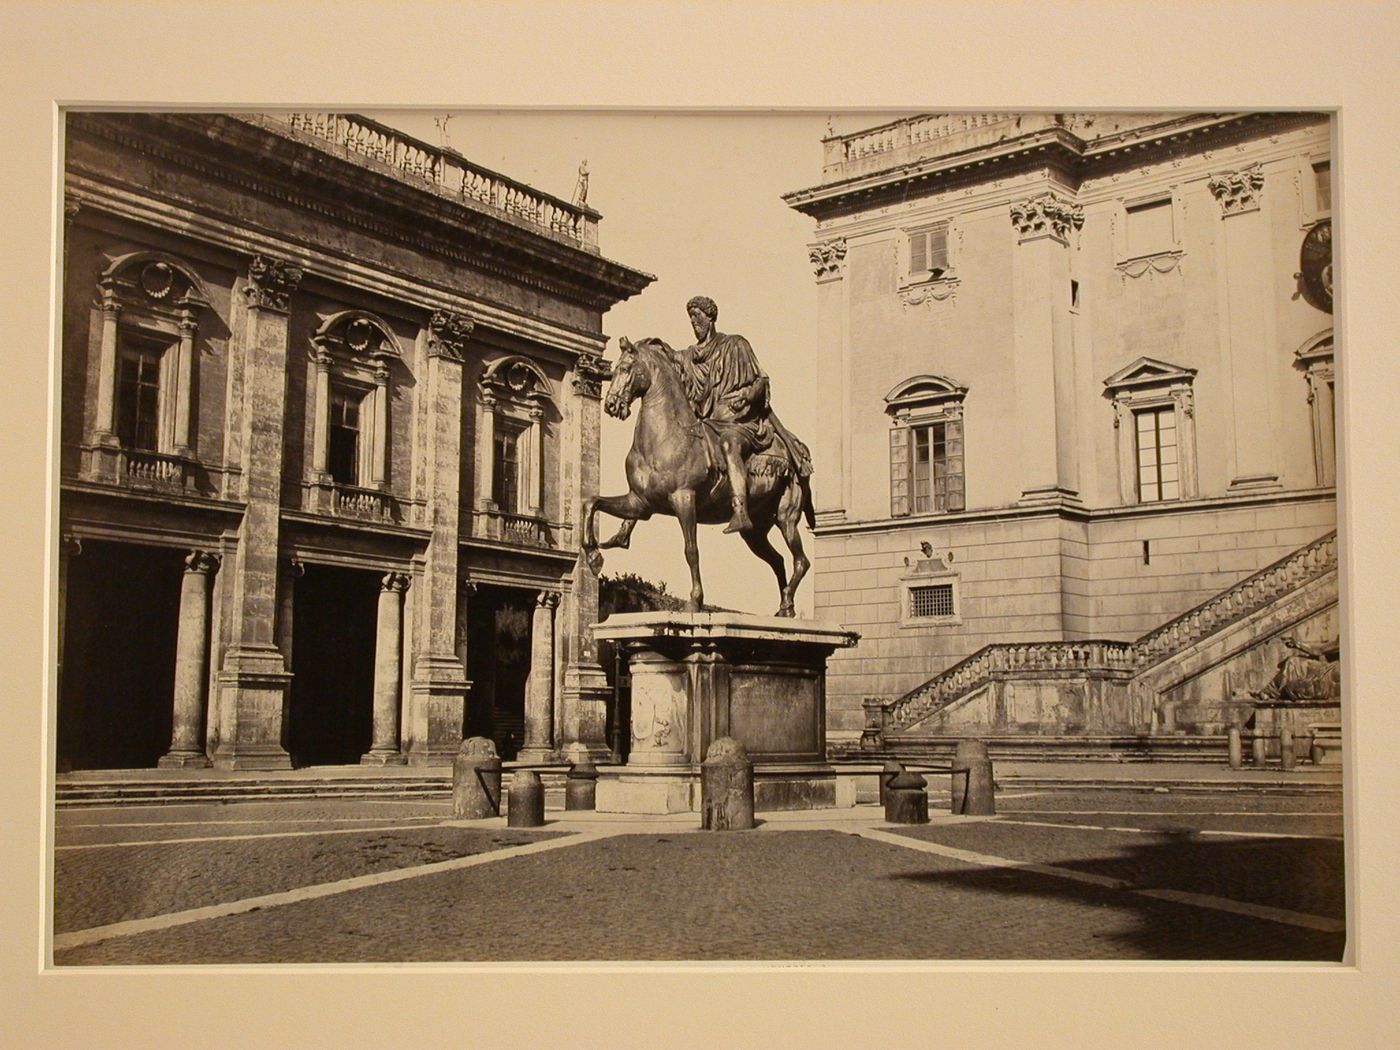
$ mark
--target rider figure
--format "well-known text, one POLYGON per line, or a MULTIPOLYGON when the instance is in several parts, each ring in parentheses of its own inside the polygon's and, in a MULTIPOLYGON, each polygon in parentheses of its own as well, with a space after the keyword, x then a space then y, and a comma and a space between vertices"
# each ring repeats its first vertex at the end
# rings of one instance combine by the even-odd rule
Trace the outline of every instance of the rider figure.
POLYGON ((779 436, 800 475, 811 474, 810 458, 805 447, 780 425, 770 411, 768 377, 763 373, 747 338, 721 333, 715 327, 719 309, 711 298, 697 295, 686 306, 697 342, 679 353, 687 395, 698 417, 716 432, 731 487, 732 518, 724 530, 727 534, 752 528, 747 509, 748 490, 746 462, 751 455, 767 450, 779 436))

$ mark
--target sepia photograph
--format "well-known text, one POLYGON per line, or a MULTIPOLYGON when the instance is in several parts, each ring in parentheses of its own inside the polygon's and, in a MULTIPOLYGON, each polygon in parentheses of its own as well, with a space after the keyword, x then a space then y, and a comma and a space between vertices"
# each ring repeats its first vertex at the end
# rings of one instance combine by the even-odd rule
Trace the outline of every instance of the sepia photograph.
MULTIPOLYGON (((543 51, 516 54, 534 88, 414 69, 393 88, 294 89, 279 58, 277 88, 48 91, 50 242, 48 344, 25 352, 48 385, 34 425, 48 463, 31 505, 36 581, 35 842, 25 981, 101 995, 76 1013, 95 1046, 141 1026, 120 985, 211 990, 210 1017, 242 1014, 228 997, 280 985, 270 1010, 297 1012, 297 986, 374 1002, 443 994, 479 1004, 480 1045, 519 1045, 566 1032, 567 1001, 625 1016, 643 1032, 580 1027, 580 1045, 861 1045, 860 988, 915 1010, 912 1024, 882 1013, 878 1031, 939 1037, 918 1001, 953 998, 941 1034, 975 1046, 1002 1002, 1063 1014, 1113 986, 1098 1028, 1080 1013, 1057 1045, 1130 1045, 1133 998, 1196 999, 1209 1024, 1318 1033, 1377 952, 1390 926, 1370 872, 1384 837, 1356 829, 1388 808, 1375 626, 1364 614, 1386 475, 1355 466, 1377 439, 1376 332, 1352 325, 1378 278, 1350 252, 1370 234, 1377 161, 1355 153, 1363 128, 1335 89, 1183 92, 1161 83, 939 88, 928 76, 891 90, 713 91, 666 78, 667 48, 594 74, 631 92, 566 89, 543 51), (723 1011, 686 1035, 668 1027, 724 990, 755 1009, 751 1027, 723 1011), (843 1021, 803 1041, 797 1032, 830 1006, 843 1021), (1231 989, 1265 989, 1236 1014, 1231 989)), ((678 36, 717 60, 742 22, 676 6, 678 36)), ((360 1045, 349 1014, 323 1018, 290 1045, 360 1045)), ((1194 52, 1179 42, 1150 61, 1185 72, 1194 52)), ((583 36, 629 22, 603 4, 583 36)), ((463 26, 473 12, 424 11, 463 26)))
POLYGON ((65 112, 53 964, 548 960, 1162 959, 1343 961, 1346 935, 1332 259, 1333 125, 1327 112, 513 113, 65 112), (527 903, 539 921, 524 931, 510 920, 527 903))

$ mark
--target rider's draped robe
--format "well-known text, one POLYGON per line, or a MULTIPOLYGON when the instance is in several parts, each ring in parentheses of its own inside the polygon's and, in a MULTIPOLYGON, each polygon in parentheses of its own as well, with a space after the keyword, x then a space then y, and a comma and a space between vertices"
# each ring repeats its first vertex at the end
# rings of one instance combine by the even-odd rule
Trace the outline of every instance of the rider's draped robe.
MULTIPOLYGON (((737 432, 742 439, 745 458, 768 451, 776 437, 801 476, 812 474, 810 454, 806 446, 781 424, 770 408, 766 381, 755 398, 744 390, 758 379, 766 378, 747 339, 739 335, 729 335, 714 331, 707 342, 681 350, 678 355, 687 396, 701 421, 718 434, 728 431, 737 432), (727 401, 741 391, 746 398, 743 406, 735 410, 727 401)), ((759 462, 749 461, 749 473, 775 473, 782 469, 781 459, 776 463, 764 456, 759 462)))

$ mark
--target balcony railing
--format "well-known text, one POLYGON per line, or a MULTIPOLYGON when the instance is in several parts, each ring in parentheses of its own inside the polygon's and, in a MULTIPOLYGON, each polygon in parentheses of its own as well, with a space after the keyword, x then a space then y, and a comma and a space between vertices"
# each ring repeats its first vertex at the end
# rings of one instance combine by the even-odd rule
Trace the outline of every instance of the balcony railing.
POLYGON ((120 473, 129 485, 182 492, 191 481, 191 463, 181 456, 145 450, 123 449, 120 455, 120 473))
POLYGON ((331 512, 336 516, 360 520, 391 523, 395 521, 395 502, 389 494, 379 490, 345 485, 334 485, 331 494, 331 512))
POLYGON ((592 251, 597 251, 597 213, 583 206, 571 204, 498 173, 471 163, 454 150, 437 148, 373 120, 357 115, 329 113, 266 114, 267 118, 289 124, 292 128, 385 164, 405 176, 426 182, 442 195, 473 201, 592 251))

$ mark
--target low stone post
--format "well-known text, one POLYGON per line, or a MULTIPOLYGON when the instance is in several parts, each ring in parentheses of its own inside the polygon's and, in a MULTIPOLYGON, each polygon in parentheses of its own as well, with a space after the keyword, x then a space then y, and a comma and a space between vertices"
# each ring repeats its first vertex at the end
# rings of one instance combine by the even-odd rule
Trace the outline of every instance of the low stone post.
POLYGON ((1279 734, 1280 746, 1280 754, 1281 768, 1285 770, 1291 770, 1295 768, 1296 762, 1295 744, 1292 729, 1287 726, 1282 726, 1279 734))
POLYGON ((924 824, 929 820, 925 778, 910 771, 903 771, 890 780, 886 793, 885 819, 888 823, 903 824, 924 824))
POLYGON ((1308 741, 1307 748, 1309 761, 1314 765, 1320 764, 1322 759, 1322 748, 1318 742, 1316 732, 1310 729, 1308 733, 1308 741))
POLYGON ((1242 738, 1240 728, 1234 724, 1227 728, 1227 735, 1229 762, 1229 768, 1236 770, 1241 769, 1243 764, 1243 757, 1242 738))
POLYGON ((1252 736, 1252 764, 1258 768, 1264 768, 1267 763, 1268 739, 1264 732, 1256 728, 1252 736))
POLYGON ((538 773, 527 770, 516 770, 513 774, 508 796, 508 827, 537 827, 544 824, 544 791, 542 782, 538 773))
POLYGON ((979 740, 961 740, 957 746, 951 768, 951 813, 963 815, 995 815, 993 767, 985 743, 979 740))
POLYGON ((479 819, 500 815, 502 764, 491 740, 481 737, 471 737, 463 741, 453 763, 453 816, 458 819, 479 819))
POLYGON ((571 766, 566 778, 565 805, 566 811, 582 810, 591 811, 596 809, 596 784, 599 774, 593 762, 586 757, 571 766))
POLYGON ((754 803, 753 767, 742 745, 731 737, 720 737, 712 743, 702 766, 702 830, 743 830, 755 827, 754 803))
POLYGON ((895 777, 904 772, 903 764, 891 758, 885 764, 879 778, 879 803, 882 807, 886 805, 887 799, 888 784, 895 777))

